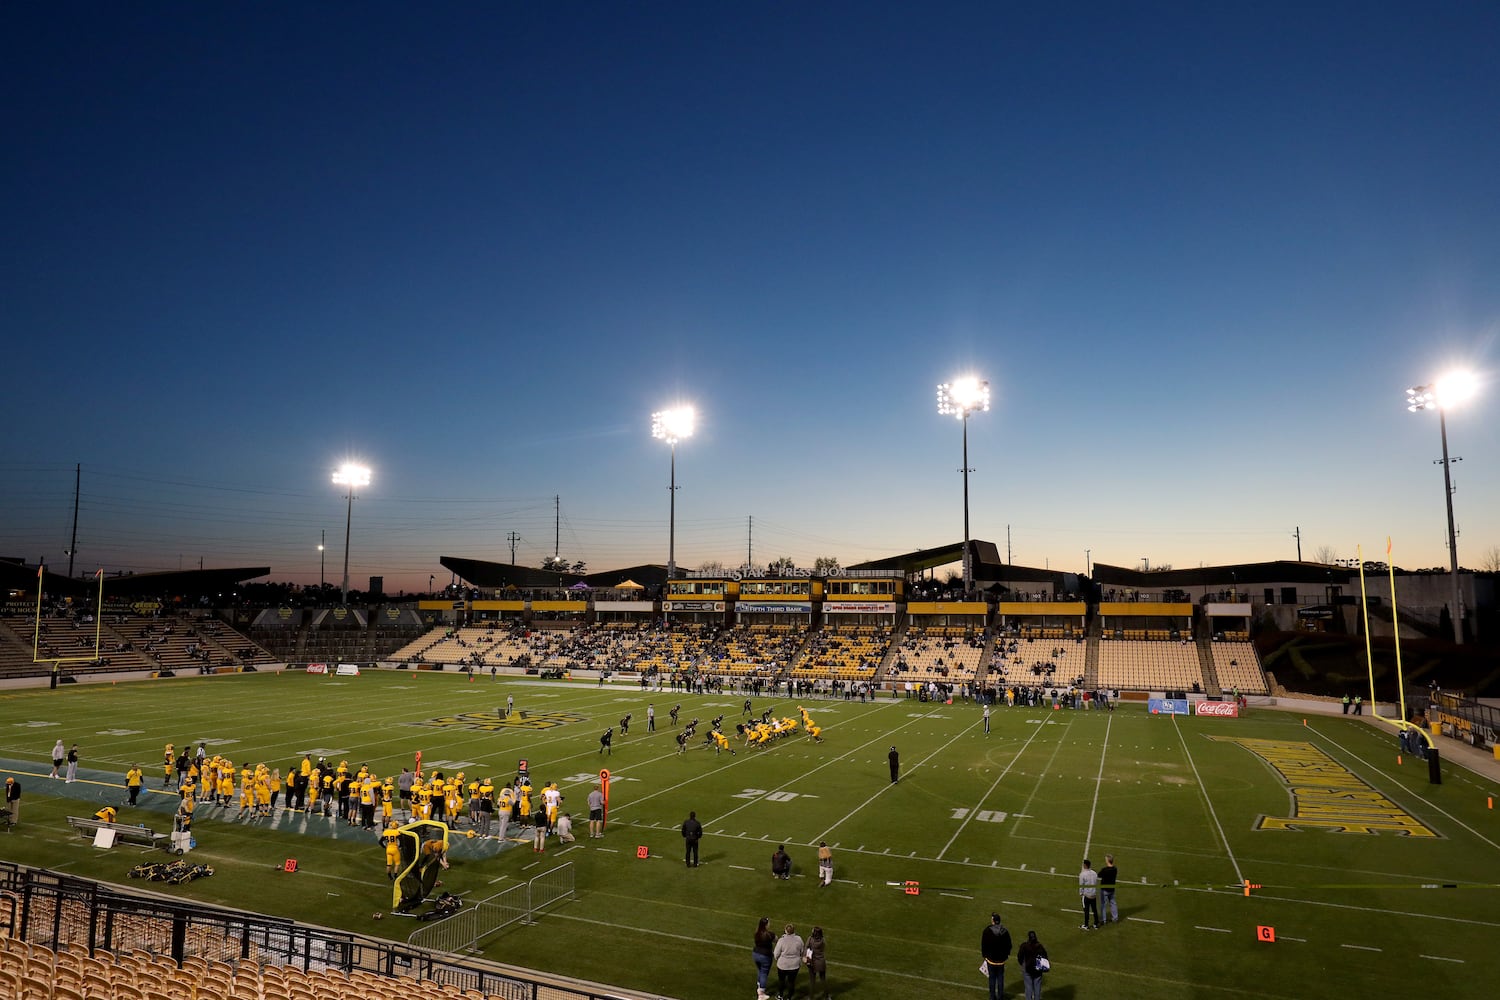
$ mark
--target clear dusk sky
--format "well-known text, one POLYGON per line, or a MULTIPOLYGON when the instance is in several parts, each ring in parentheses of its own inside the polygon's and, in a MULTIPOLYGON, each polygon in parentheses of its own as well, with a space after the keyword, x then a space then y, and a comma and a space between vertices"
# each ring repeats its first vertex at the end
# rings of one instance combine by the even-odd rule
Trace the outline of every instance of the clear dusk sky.
POLYGON ((67 566, 75 463, 84 466, 76 572, 269 564, 272 579, 317 582, 319 533, 327 531, 327 579, 341 577, 346 505, 330 471, 349 456, 374 468, 353 507, 352 581, 384 574, 388 591, 425 589, 443 554, 495 559, 537 563, 554 549, 554 496, 560 497, 560 553, 598 570, 667 558, 668 449, 648 434, 652 410, 694 402, 700 427, 677 451, 677 563, 742 562, 753 515, 753 557, 857 561, 962 538, 961 426, 935 412, 935 384, 971 371, 991 381, 994 408, 969 422, 972 535, 1010 545, 1015 563, 1076 571, 1093 562, 1187 566, 1293 557, 1356 551, 1419 568, 1447 563, 1437 413, 1407 414, 1403 390, 1462 364, 1482 373, 1480 395, 1448 416, 1462 559, 1473 567, 1500 541, 1500 357, 1500 6, 1488 2, 1303 4, 714 3, 27 3, 0 8, 0 206, 0 554, 67 566))

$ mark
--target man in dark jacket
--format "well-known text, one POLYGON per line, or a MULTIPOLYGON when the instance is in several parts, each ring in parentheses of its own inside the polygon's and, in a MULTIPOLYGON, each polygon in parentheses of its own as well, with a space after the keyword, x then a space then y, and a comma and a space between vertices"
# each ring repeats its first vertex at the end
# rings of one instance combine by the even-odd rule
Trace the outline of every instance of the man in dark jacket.
POLYGON ((888 755, 889 766, 891 783, 897 783, 899 772, 899 754, 895 746, 891 746, 888 755))
POLYGON ((999 915, 996 911, 992 916, 992 922, 982 933, 981 950, 988 971, 990 1000, 1003 1000, 1005 964, 1010 956, 1012 949, 1012 940, 1009 932, 1004 926, 999 915))
POLYGON ((697 820, 695 812, 690 812, 689 816, 682 826, 681 832, 685 842, 685 859, 687 867, 698 867, 698 857, 699 845, 703 832, 702 824, 697 820))

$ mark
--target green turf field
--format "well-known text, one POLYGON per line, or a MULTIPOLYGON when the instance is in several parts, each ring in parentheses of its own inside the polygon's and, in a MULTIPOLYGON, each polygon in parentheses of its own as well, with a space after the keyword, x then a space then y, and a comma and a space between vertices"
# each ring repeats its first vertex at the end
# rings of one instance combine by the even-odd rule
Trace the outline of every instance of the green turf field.
MULTIPOLYGON (((684 718, 739 720, 742 696, 700 697, 613 687, 397 671, 346 678, 265 674, 16 692, 0 695, 0 752, 25 784, 21 827, 0 842, 4 858, 119 882, 142 854, 127 848, 102 853, 69 832, 63 817, 123 799, 122 772, 138 761, 158 788, 162 744, 208 741, 210 751, 283 769, 309 749, 392 774, 422 751, 424 765, 508 779, 524 756, 534 779, 560 781, 581 839, 538 858, 525 843, 458 842, 444 888, 480 898, 569 860, 576 865, 577 899, 487 941, 486 955, 504 961, 683 998, 754 997, 749 942, 758 916, 825 928, 832 994, 859 998, 985 996, 977 943, 997 908, 1018 942, 1034 928, 1052 956, 1047 996, 1176 997, 1228 996, 1333 997, 1394 988, 1453 994, 1498 976, 1500 824, 1486 802, 1497 786, 1450 765, 1435 787, 1418 761, 1397 765, 1394 738, 1362 721, 1258 711, 1240 719, 1152 717, 1137 705, 1109 713, 996 708, 987 738, 972 704, 805 702, 825 734, 821 745, 801 736, 722 757, 699 748, 678 756, 666 710, 680 701, 684 718), (1081 859, 1110 852, 1119 863, 1121 924, 1082 932, 1076 886, 1081 859), (614 773, 608 836, 588 840, 584 796, 601 765, 614 773), (85 780, 69 787, 45 778, 56 738, 81 744, 85 780), (706 825, 701 868, 687 870, 678 828, 691 808, 706 825), (813 846, 824 838, 834 847, 836 882, 819 887, 813 846), (598 754, 598 735, 628 711, 635 718, 608 758, 598 754), (534 728, 488 726, 509 694, 534 728), (768 859, 778 843, 788 845, 797 878, 772 880, 768 859), (901 782, 890 784, 886 751, 900 748, 901 782), (1333 832, 1328 825, 1374 823, 1379 832, 1333 832), (646 704, 657 706, 658 732, 646 734, 646 704), (1258 940, 1257 927, 1274 927, 1275 943, 1258 940), (1304 828, 1274 830, 1296 815, 1304 828), (1244 897, 1244 879, 1264 886, 1244 897)), ((418 923, 370 915, 389 909, 390 889, 373 835, 300 813, 245 824, 200 808, 194 861, 214 864, 217 875, 168 892, 403 939, 418 923), (273 871, 286 856, 300 860, 297 874, 273 871)), ((167 829, 174 796, 154 792, 125 819, 167 829)), ((796 717, 795 701, 756 699, 755 705, 796 717)), ((1011 967, 1007 992, 1020 995, 1019 974, 1011 967)))

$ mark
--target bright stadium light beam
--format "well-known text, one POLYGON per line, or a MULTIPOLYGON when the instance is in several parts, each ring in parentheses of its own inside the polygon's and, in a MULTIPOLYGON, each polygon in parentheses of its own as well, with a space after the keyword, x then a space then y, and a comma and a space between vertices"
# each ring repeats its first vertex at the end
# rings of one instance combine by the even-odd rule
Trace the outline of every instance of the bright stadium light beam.
POLYGON ((367 467, 353 463, 346 463, 333 473, 332 482, 336 485, 345 486, 347 492, 346 533, 341 605, 347 605, 349 586, 349 551, 352 520, 352 502, 355 497, 355 489, 369 485, 371 481, 371 470, 367 467))
POLYGON ((1450 610, 1455 644, 1462 644, 1464 615, 1461 601, 1451 475, 1451 463, 1463 460, 1457 456, 1450 458, 1446 432, 1446 412, 1449 407, 1466 401, 1478 391, 1478 380, 1473 372, 1460 370, 1450 373, 1427 385, 1412 387, 1407 390, 1407 409, 1412 413, 1436 408, 1439 414, 1442 458, 1435 463, 1443 466, 1450 567, 1450 610))
POLYGON ((671 454, 669 489, 669 555, 667 567, 668 582, 675 577, 675 493, 677 488, 675 484, 675 449, 678 442, 691 437, 695 430, 696 412, 692 405, 680 405, 653 413, 651 431, 653 438, 666 441, 669 445, 671 454))
POLYGON ((970 375, 957 378, 951 382, 940 384, 937 388, 937 401, 939 415, 954 415, 963 424, 963 465, 961 469, 963 480, 964 537, 963 542, 963 587, 966 600, 972 589, 972 560, 970 550, 970 525, 968 479, 969 469, 967 455, 967 419, 972 412, 987 412, 990 407, 990 391, 988 381, 970 375))

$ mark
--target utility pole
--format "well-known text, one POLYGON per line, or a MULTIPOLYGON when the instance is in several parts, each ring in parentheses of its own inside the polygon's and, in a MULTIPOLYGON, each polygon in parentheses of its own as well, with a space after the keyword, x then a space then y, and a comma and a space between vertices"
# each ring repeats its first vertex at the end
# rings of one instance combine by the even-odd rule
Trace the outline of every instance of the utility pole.
POLYGON ((511 560, 511 565, 515 564, 517 544, 521 537, 516 531, 511 531, 507 537, 510 544, 511 560))
POLYGON ((1007 547, 1007 565, 1013 565, 1013 561, 1011 551, 1011 527, 1008 523, 1006 527, 1007 547))
POLYGON ((75 466, 75 496, 72 531, 69 549, 67 553, 69 557, 68 576, 71 580, 74 570, 74 558, 76 554, 76 543, 79 503, 79 498, 81 482, 81 462, 75 466))
POLYGON ((560 557, 560 495, 555 495, 555 505, 554 538, 554 565, 560 557))
POLYGON ((1297 548, 1297 561, 1302 561, 1300 530, 1300 526, 1294 526, 1293 536, 1296 540, 1297 548))
POLYGON ((752 541, 753 537, 753 515, 747 515, 747 550, 746 567, 750 566, 753 561, 753 545, 752 541))

